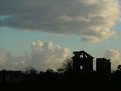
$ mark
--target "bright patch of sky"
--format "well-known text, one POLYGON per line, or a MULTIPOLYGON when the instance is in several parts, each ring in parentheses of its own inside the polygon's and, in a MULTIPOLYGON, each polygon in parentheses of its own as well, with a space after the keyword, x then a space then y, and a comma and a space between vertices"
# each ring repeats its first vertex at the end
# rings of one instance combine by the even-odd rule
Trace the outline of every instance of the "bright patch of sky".
POLYGON ((71 52, 75 51, 84 50, 88 51, 90 53, 95 56, 103 56, 105 50, 107 50, 109 48, 116 49, 120 51, 121 49, 120 44, 121 46, 120 37, 121 39, 120 34, 120 27, 121 26, 117 27, 116 28, 119 33, 118 34, 119 36, 113 39, 112 39, 98 43, 90 43, 81 41, 80 36, 70 35, 66 35, 66 34, 64 35, 52 34, 35 31, 34 32, 32 31, 21 31, 20 29, 4 28, 0 28, 0 49, 2 49, 6 51, 10 51, 13 53, 11 54, 18 55, 22 55, 26 52, 30 52, 29 53, 31 52, 30 48, 31 49, 32 42, 35 41, 39 40, 49 42, 47 41, 51 41, 55 44, 60 46, 64 48, 65 47, 69 48, 71 51, 71 52))

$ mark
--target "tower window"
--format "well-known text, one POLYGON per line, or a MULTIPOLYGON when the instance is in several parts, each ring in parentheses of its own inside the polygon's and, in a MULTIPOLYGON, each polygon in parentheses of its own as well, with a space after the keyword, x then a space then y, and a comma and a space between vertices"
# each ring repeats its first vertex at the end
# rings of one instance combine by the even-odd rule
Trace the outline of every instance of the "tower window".
POLYGON ((80 69, 83 69, 83 66, 80 66, 80 69))

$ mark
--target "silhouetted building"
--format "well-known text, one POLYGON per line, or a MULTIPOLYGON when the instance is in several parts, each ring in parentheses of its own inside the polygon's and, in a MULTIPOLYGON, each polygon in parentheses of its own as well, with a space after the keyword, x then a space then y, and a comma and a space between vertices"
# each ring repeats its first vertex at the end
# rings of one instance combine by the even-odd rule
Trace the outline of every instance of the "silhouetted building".
POLYGON ((84 51, 83 50, 81 51, 77 51, 72 53, 75 54, 72 58, 73 60, 73 71, 77 73, 80 72, 80 71, 85 73, 86 72, 92 72, 93 70, 93 57, 84 51))
POLYGON ((1 70, 0 73, 0 83, 4 84, 5 83, 14 83, 18 82, 22 79, 22 75, 21 71, 13 71, 1 70))
POLYGON ((105 58, 97 58, 96 63, 96 69, 98 76, 102 77, 106 77, 106 78, 110 76, 111 72, 111 65, 110 60, 108 60, 105 58))

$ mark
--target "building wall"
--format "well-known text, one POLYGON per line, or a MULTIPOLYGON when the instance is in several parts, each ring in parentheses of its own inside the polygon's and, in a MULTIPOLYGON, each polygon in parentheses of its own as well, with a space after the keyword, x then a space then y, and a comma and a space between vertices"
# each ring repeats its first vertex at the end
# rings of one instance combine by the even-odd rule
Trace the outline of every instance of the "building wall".
POLYGON ((105 76, 105 77, 110 75, 111 73, 111 65, 110 60, 108 60, 104 58, 97 58, 96 63, 96 70, 98 75, 101 76, 105 76))

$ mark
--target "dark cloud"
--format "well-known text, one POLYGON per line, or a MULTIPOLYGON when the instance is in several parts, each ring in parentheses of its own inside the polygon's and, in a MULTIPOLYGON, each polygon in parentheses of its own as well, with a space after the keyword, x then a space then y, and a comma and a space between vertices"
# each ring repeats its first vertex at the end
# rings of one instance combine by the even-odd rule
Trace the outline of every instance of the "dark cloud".
POLYGON ((14 28, 18 28, 27 29, 35 31, 35 30, 47 32, 51 33, 72 34, 80 35, 84 41, 98 42, 102 40, 107 39, 115 35, 116 33, 113 29, 112 31, 113 25, 114 27, 116 23, 115 22, 119 17, 120 12, 119 10, 119 6, 117 2, 113 0, 110 0, 110 2, 106 2, 105 0, 0 0, 0 15, 1 17, 6 16, 11 16, 1 21, 0 19, 0 26, 5 26, 14 28))

